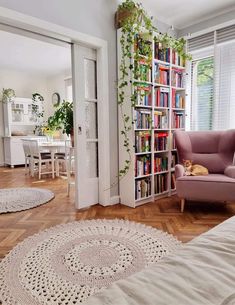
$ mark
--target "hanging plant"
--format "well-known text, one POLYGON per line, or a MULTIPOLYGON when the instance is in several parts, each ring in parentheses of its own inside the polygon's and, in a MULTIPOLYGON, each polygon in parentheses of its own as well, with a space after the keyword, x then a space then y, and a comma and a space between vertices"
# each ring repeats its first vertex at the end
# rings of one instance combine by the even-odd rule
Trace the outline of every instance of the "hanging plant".
POLYGON ((6 89, 3 88, 2 95, 2 102, 5 103, 12 102, 14 99, 16 95, 14 90, 10 88, 6 89))
POLYGON ((118 82, 118 105, 119 105, 122 124, 121 134, 123 138, 123 144, 127 153, 127 158, 124 163, 123 167, 119 172, 119 178, 123 178, 128 172, 130 168, 132 160, 129 134, 131 131, 134 123, 133 118, 128 115, 124 112, 124 103, 130 103, 133 108, 136 106, 138 96, 142 97, 151 93, 151 90, 143 90, 144 85, 146 87, 147 82, 152 80, 148 78, 148 70, 151 74, 152 54, 152 43, 153 37, 156 42, 161 42, 164 48, 173 48, 185 59, 190 59, 191 57, 185 51, 185 41, 182 37, 178 40, 165 34, 158 33, 152 22, 152 18, 148 16, 142 5, 131 0, 126 0, 121 4, 119 5, 116 15, 116 27, 121 29, 120 43, 121 49, 121 58, 119 68, 120 76, 118 82), (126 96, 127 88, 132 85, 133 90, 130 96, 126 96))

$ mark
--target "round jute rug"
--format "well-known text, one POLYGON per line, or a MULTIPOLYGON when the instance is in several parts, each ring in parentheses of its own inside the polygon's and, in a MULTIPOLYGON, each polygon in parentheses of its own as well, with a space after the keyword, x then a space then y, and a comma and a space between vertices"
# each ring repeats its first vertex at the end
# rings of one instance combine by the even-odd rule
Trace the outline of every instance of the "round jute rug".
POLYGON ((95 293, 108 286, 115 281, 126 277, 148 266, 157 262, 163 257, 181 247, 181 243, 172 236, 153 228, 138 223, 121 220, 86 220, 57 226, 30 237, 15 247, 0 263, 0 300, 6 305, 70 305, 79 304, 95 293))
POLYGON ((0 213, 15 212, 30 209, 46 203, 52 199, 54 198, 54 193, 49 190, 45 189, 37 188, 9 188, 5 189, 0 189, 0 213))

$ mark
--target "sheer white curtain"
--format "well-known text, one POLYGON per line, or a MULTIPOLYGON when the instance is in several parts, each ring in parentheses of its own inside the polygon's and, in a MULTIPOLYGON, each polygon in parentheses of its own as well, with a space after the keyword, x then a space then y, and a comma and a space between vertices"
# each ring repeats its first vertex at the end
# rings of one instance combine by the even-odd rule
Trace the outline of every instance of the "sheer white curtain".
POLYGON ((232 42, 216 45, 215 52, 215 85, 214 100, 213 129, 216 130, 230 129, 235 128, 235 41, 232 42))

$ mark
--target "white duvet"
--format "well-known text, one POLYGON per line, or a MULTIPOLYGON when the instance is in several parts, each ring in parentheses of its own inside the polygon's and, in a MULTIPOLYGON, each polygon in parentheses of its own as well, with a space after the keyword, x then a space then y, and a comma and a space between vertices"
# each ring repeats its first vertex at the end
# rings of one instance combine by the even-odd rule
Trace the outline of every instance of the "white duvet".
POLYGON ((235 217, 233 217, 206 233, 196 238, 187 244, 175 254, 164 258, 159 263, 114 284, 88 299, 84 304, 87 305, 175 305, 235 305, 235 217))

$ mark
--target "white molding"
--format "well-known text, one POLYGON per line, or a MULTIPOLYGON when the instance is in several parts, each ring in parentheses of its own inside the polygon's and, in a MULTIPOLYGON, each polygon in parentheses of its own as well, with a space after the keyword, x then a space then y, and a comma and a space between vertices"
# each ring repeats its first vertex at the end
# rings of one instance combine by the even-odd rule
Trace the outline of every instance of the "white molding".
POLYGON ((211 32, 218 30, 222 28, 230 26, 235 24, 235 19, 232 19, 232 20, 219 24, 215 26, 210 27, 205 29, 191 34, 191 33, 185 35, 184 37, 185 39, 189 39, 197 37, 208 33, 211 32))
POLYGON ((109 204, 102 204, 103 206, 107 206, 119 204, 120 202, 120 196, 112 196, 110 199, 109 204))
POLYGON ((18 32, 24 30, 29 35, 43 35, 45 39, 56 39, 59 43, 63 42, 80 44, 89 47, 96 49, 97 55, 98 86, 100 89, 98 93, 98 100, 102 101, 102 115, 99 119, 99 129, 103 131, 99 134, 99 141, 100 151, 102 152, 101 159, 102 165, 100 168, 100 172, 99 179, 100 177, 99 190, 99 202, 103 205, 107 205, 111 203, 110 192, 110 156, 109 133, 109 98, 108 75, 108 50, 107 41, 77 31, 52 23, 2 7, 0 7, 0 27, 7 27, 12 31, 14 30, 18 32), (14 29, 8 27, 14 27, 14 29))

